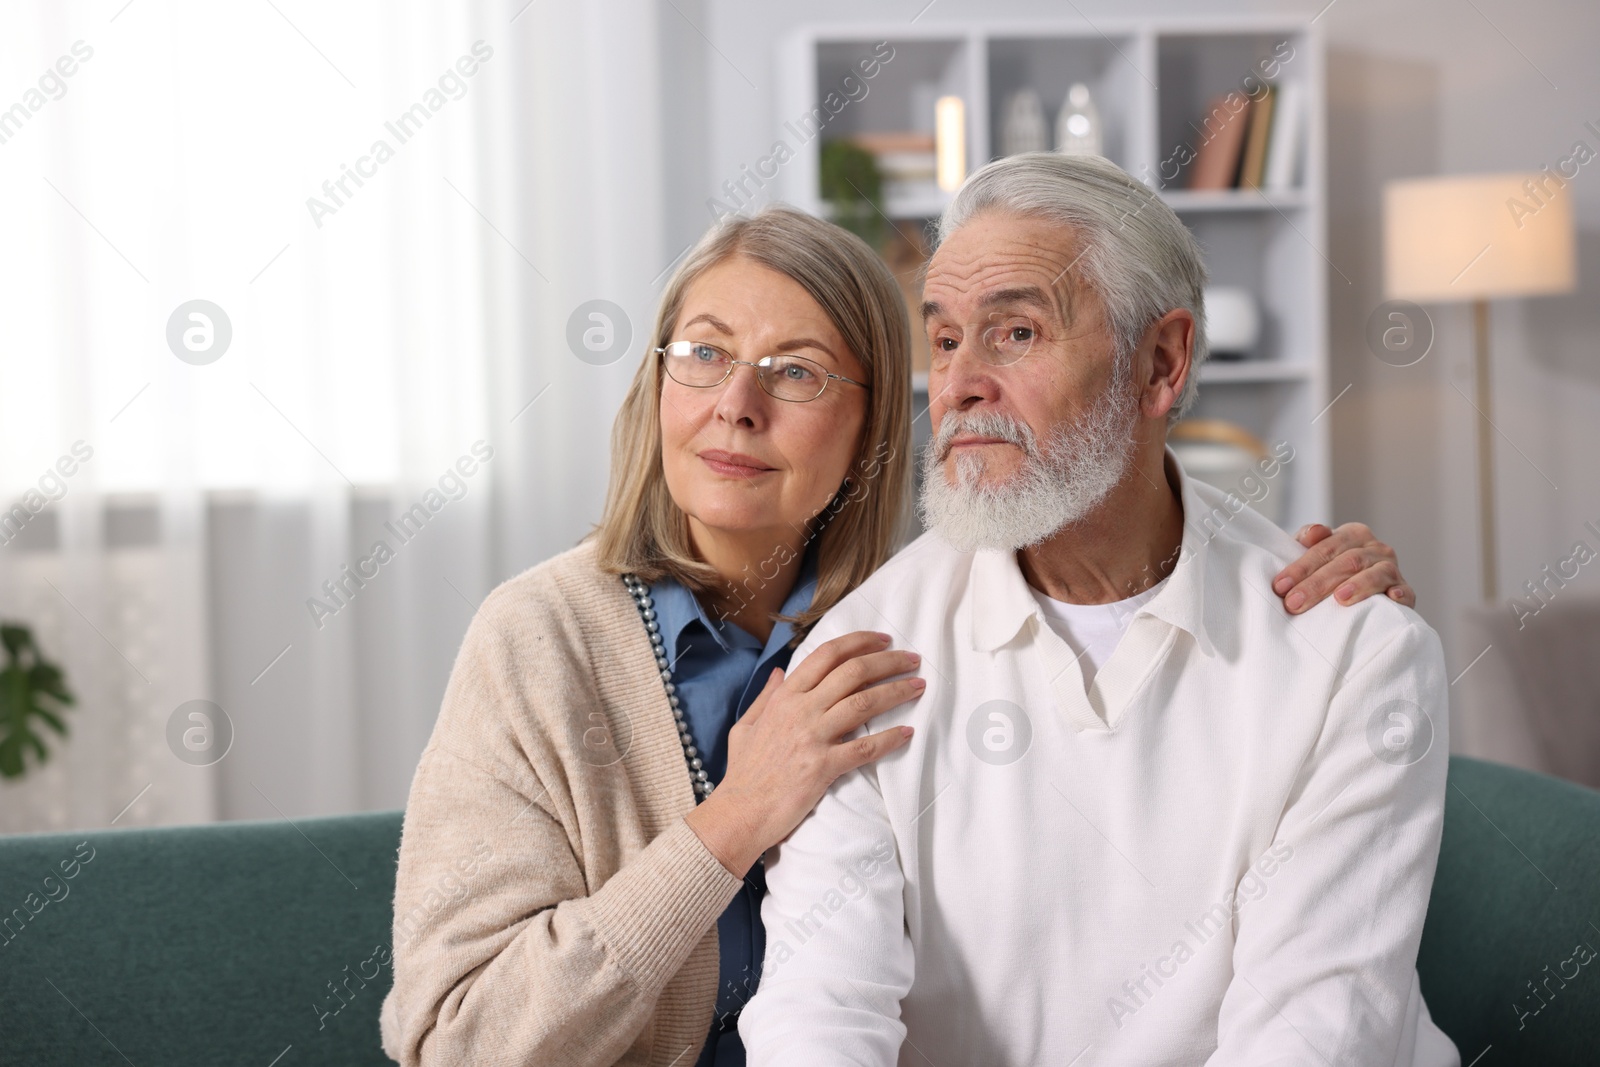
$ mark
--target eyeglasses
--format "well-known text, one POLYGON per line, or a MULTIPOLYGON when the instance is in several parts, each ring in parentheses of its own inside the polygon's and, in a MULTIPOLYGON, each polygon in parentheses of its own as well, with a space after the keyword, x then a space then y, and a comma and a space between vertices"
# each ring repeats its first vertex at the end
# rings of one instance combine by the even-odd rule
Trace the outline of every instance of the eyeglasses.
MULTIPOLYGON (((971 324, 962 328, 963 336, 977 335, 976 356, 984 363, 991 366, 1006 366, 1016 363, 1026 356, 1037 341, 1038 331, 1031 323, 1006 315, 1014 321, 1002 323, 994 320, 1000 316, 992 317, 988 323, 971 324)), ((956 339, 935 335, 931 345, 931 369, 942 371, 947 367, 955 350, 942 348, 942 343, 956 339)))
POLYGON ((675 341, 653 350, 663 356, 667 373, 676 383, 695 388, 712 388, 724 382, 738 365, 753 366, 762 389, 776 399, 792 402, 808 402, 817 399, 833 379, 871 389, 866 384, 828 371, 820 363, 802 356, 787 354, 770 355, 753 362, 735 359, 726 351, 710 343, 694 341, 675 341))

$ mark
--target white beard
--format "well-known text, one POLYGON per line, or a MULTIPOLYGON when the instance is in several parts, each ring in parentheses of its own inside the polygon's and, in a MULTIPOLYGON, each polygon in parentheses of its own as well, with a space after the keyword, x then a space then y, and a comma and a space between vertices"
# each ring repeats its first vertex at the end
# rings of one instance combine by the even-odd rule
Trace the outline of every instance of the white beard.
POLYGON ((1129 388, 1128 374, 1121 367, 1092 407, 1072 423, 1054 428, 1042 449, 1028 424, 995 411, 946 412, 934 439, 925 448, 922 459, 924 480, 918 508, 924 522, 960 551, 988 548, 1013 551, 1042 542, 1066 526, 1089 515, 1124 477, 1133 459, 1133 434, 1139 416, 1137 400, 1129 388), (996 437, 1020 446, 1025 454, 1023 466, 997 485, 985 477, 987 464, 981 456, 965 452, 957 456, 954 486, 947 480, 943 465, 952 438, 961 432, 996 437))

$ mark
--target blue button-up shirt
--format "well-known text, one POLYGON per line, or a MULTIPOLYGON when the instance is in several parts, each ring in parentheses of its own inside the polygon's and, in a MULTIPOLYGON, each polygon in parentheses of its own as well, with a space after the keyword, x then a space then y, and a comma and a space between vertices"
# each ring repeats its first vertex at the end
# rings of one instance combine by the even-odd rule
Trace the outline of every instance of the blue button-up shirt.
MULTIPOLYGON (((787 668, 793 650, 787 646, 794 633, 790 623, 777 622, 765 644, 733 622, 713 619, 690 591, 671 577, 663 577, 650 587, 674 681, 685 712, 685 719, 712 783, 720 782, 727 767, 729 730, 754 701, 774 668, 787 668)), ((746 1062, 736 1026, 739 1011, 757 989, 766 938, 760 917, 760 904, 766 890, 764 869, 759 861, 718 921, 720 951, 719 988, 711 1033, 696 1067, 741 1067, 746 1062)), ((810 607, 817 581, 815 552, 807 551, 794 588, 779 611, 794 616, 810 607)))

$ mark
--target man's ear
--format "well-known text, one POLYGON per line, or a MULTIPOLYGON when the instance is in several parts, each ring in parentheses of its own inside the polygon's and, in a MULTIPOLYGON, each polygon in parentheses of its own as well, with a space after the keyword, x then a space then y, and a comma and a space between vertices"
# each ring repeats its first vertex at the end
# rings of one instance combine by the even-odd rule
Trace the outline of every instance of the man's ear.
POLYGON ((1139 383, 1141 394, 1141 414, 1147 418, 1164 418, 1177 403, 1192 370, 1191 360, 1195 333, 1194 315, 1187 309, 1179 308, 1170 311, 1154 322, 1147 331, 1140 346, 1136 367, 1143 379, 1139 383))

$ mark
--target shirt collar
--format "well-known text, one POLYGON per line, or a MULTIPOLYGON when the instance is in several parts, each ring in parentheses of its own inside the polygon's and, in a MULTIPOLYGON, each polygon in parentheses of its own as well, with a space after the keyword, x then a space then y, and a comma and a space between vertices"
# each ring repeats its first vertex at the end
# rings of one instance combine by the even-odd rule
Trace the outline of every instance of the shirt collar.
MULTIPOLYGON (((675 663, 679 655, 679 642, 686 628, 697 621, 725 653, 734 647, 762 648, 762 643, 734 623, 714 620, 691 591, 669 575, 664 575, 649 586, 669 663, 675 663)), ((814 544, 808 544, 795 585, 781 607, 780 615, 796 615, 810 607, 818 581, 818 562, 814 544)), ((793 636, 793 624, 779 620, 765 644, 767 650, 782 648, 793 636)))
MULTIPOLYGON (((1204 569, 1208 540, 1198 520, 1206 511, 1173 451, 1166 449, 1165 466, 1169 484, 1177 484, 1184 517, 1183 532, 1177 559, 1160 591, 1133 614, 1152 616, 1192 635, 1201 651, 1208 656, 1215 652, 1204 623, 1204 569)), ((1031 618, 1045 625, 1041 610, 1021 571, 1014 552, 982 548, 974 553, 971 572, 973 592, 972 641, 975 650, 993 652, 1011 641, 1031 618)))

